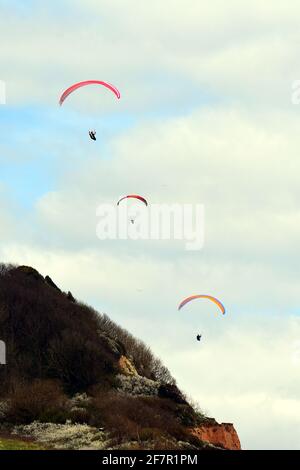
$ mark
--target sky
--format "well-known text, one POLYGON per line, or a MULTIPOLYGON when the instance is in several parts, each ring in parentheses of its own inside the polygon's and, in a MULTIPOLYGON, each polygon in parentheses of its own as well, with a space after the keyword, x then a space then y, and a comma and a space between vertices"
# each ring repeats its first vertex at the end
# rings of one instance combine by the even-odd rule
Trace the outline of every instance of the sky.
POLYGON ((299 291, 300 187, 299 130, 300 108, 292 99, 293 82, 300 79, 299 24, 300 5, 297 1, 213 0, 205 4, 192 0, 173 0, 142 2, 135 0, 64 0, 51 2, 0 0, 0 79, 6 83, 6 104, 0 105, 0 261, 29 265, 50 276, 63 289, 102 312, 146 342, 168 367, 182 389, 209 415, 221 422, 234 422, 244 449, 300 449, 300 324, 299 291), (131 193, 143 194, 151 203, 203 204, 205 211, 205 243, 200 251, 187 251, 182 243, 171 240, 99 240, 96 235, 98 204, 118 201, 118 196, 131 193), (120 101, 106 90, 89 87, 75 94, 59 108, 59 94, 73 82, 99 78, 114 84, 122 92, 120 101), (176 307, 184 297, 195 293, 208 293, 221 299, 226 307, 226 316, 214 315, 215 307, 203 301, 195 302, 178 312, 176 307), (96 128, 97 142, 89 140, 88 130, 96 128), (194 341, 198 331, 203 335, 201 344, 194 341))

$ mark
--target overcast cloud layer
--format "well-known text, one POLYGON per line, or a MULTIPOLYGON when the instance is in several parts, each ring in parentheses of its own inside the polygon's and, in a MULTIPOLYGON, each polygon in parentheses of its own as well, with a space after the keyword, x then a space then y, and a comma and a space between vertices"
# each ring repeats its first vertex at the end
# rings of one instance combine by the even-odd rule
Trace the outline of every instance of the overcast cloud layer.
POLYGON ((64 289, 110 316, 149 344, 168 366, 182 389, 218 420, 234 423, 245 449, 300 449, 300 383, 299 254, 300 220, 299 106, 293 105, 291 99, 293 80, 300 78, 298 21, 300 10, 298 2, 268 2, 211 1, 208 6, 192 0, 142 3, 134 0, 51 2, 46 6, 34 1, 25 3, 0 1, 1 77, 7 84, 7 106, 0 106, 0 211, 1 215, 0 256, 1 261, 28 264, 49 275, 64 289), (178 241, 99 241, 96 236, 96 209, 100 203, 115 203, 121 194, 142 193, 152 203, 202 203, 205 208, 205 244, 201 251, 189 252, 178 241), (119 103, 107 93, 97 93, 94 88, 74 97, 60 110, 57 105, 60 92, 71 83, 85 78, 100 78, 115 84, 122 91, 119 103), (177 305, 184 296, 202 292, 218 296, 227 307, 227 317, 216 317, 212 306, 199 302, 177 313, 177 305), (88 141, 87 129, 97 127, 98 142, 88 141), (194 342, 199 330, 203 335, 203 343, 194 342))

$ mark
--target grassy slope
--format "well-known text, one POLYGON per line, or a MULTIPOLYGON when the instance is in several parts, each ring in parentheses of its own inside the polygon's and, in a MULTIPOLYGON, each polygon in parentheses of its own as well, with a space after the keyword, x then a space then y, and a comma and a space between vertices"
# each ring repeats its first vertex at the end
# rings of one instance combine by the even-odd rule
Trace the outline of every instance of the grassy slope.
POLYGON ((7 438, 0 438, 0 451, 3 450, 44 450, 45 448, 39 445, 32 442, 20 440, 21 439, 7 438))

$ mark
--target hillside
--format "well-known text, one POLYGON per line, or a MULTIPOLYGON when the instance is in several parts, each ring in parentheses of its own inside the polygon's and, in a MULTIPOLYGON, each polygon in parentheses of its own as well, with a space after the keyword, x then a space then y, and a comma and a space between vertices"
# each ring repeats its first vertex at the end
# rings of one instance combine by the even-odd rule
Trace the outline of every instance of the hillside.
POLYGON ((221 448, 236 449, 240 448, 238 437, 231 423, 220 425, 190 404, 177 386, 174 378, 147 346, 110 320, 108 316, 100 314, 90 307, 77 301, 70 292, 62 292, 49 276, 44 277, 32 267, 0 265, 0 339, 6 343, 6 365, 0 365, 0 445, 2 435, 7 441, 14 436, 49 448, 100 449, 212 449, 221 448))

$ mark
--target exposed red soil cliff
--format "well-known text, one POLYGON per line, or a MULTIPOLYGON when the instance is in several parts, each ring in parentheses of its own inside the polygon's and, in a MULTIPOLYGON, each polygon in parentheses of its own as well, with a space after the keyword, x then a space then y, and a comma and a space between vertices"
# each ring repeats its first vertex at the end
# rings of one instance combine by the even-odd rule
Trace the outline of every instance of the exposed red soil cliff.
POLYGON ((217 447, 221 447, 228 450, 241 450, 241 446, 239 438, 237 433, 232 423, 226 423, 218 424, 214 419, 210 419, 206 421, 206 422, 199 426, 191 429, 191 433, 195 436, 202 440, 210 443, 217 447))

